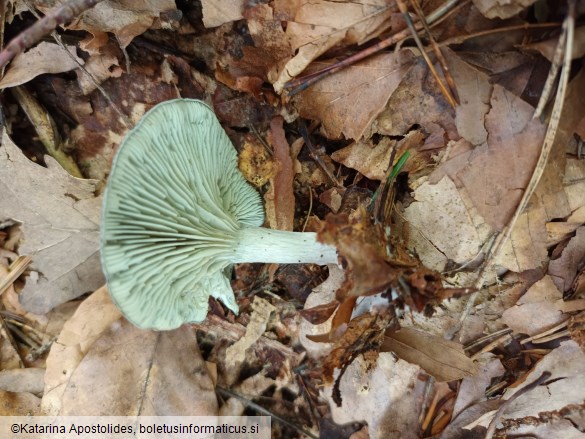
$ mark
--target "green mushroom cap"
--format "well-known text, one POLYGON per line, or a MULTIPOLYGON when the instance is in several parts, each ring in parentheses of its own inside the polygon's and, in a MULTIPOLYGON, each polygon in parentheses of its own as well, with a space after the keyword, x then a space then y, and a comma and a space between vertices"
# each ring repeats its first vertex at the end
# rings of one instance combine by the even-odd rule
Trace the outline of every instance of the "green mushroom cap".
POLYGON ((259 227, 265 221, 260 195, 247 183, 237 167, 236 151, 209 106, 199 100, 177 99, 159 104, 149 111, 135 128, 128 133, 121 144, 115 158, 104 195, 101 235, 101 249, 102 265, 112 299, 128 320, 139 327, 161 330, 175 329, 185 323, 203 321, 207 313, 209 296, 215 297, 237 314, 238 309, 228 278, 235 238, 242 227, 259 227))

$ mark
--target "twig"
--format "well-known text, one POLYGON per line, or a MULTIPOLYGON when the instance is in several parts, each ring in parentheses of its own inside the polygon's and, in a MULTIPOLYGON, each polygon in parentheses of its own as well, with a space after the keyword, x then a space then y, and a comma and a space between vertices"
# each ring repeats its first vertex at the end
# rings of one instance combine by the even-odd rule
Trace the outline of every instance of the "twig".
POLYGON ((325 173, 328 177, 338 188, 342 188, 343 186, 331 172, 321 158, 317 152, 311 140, 305 123, 301 119, 299 122, 299 131, 304 140, 307 147, 309 151, 310 156, 325 173))
POLYGON ((309 203, 309 207, 307 215, 302 228, 302 232, 304 232, 308 223, 312 211, 313 205, 313 191, 311 187, 309 187, 309 196, 310 194, 309 203))
POLYGON ((0 53, 0 68, 2 68, 18 54, 31 47, 52 31, 58 26, 67 23, 85 11, 93 7, 102 0, 70 0, 51 13, 47 15, 25 30, 12 40, 0 53))
MULTIPOLYGON (((480 291, 484 284, 486 274, 493 268, 500 253, 506 243, 509 239, 512 231, 519 217, 523 213, 541 178, 550 154, 559 124, 569 78, 572 53, 565 50, 564 63, 556 96, 540 155, 530 180, 516 209, 513 216, 504 229, 496 238, 494 243, 489 250, 476 281, 473 286, 477 290, 469 298, 465 308, 457 324, 446 332, 445 338, 452 339, 461 328, 463 323, 471 312, 480 291)), ((569 0, 569 12, 566 19, 567 23, 567 40, 574 39, 575 0, 569 0)))
POLYGON ((543 383, 551 377, 551 372, 545 371, 538 379, 531 383, 527 385, 515 393, 507 400, 500 406, 489 425, 484 439, 491 439, 495 432, 497 424, 502 416, 504 412, 510 405, 513 401, 522 395, 532 390, 543 383))
POLYGON ((513 332, 511 328, 506 328, 501 330, 485 336, 478 339, 463 347, 464 351, 468 352, 469 351, 481 345, 485 342, 491 340, 495 338, 500 338, 504 336, 513 332))
POLYGON ((553 334, 558 331, 567 327, 570 320, 567 320, 551 328, 533 336, 527 338, 521 341, 520 344, 523 345, 534 341, 534 343, 543 343, 540 340, 553 334))
POLYGON ((8 273, 4 277, 0 279, 0 295, 11 285, 14 283, 17 278, 21 275, 32 260, 30 256, 20 256, 8 267, 8 273))
POLYGON ((451 95, 456 104, 459 104, 459 100, 454 79, 450 73, 448 65, 440 48, 436 41, 424 16, 424 13, 419 3, 419 0, 410 0, 410 1, 419 17, 421 22, 428 37, 428 39, 440 65, 449 89, 451 95))
POLYGON ((563 63, 563 55, 565 50, 572 54, 572 41, 567 41, 567 28, 568 22, 566 19, 563 23, 561 33, 559 37, 549 72, 536 109, 532 118, 536 118, 540 117, 549 99, 550 94, 551 94, 560 69, 563 63))
POLYGON ((315 435, 311 432, 273 413, 261 406, 255 403, 249 399, 230 390, 222 388, 223 387, 216 386, 216 390, 224 396, 229 397, 233 397, 243 402, 248 406, 253 409, 278 421, 294 429, 299 432, 308 436, 313 439, 319 439, 319 437, 315 435))
MULTIPOLYGON (((423 58, 436 81, 442 94, 454 109, 456 105, 456 102, 449 89, 445 85, 441 79, 422 42, 419 37, 418 33, 411 19, 407 8, 403 0, 397 0, 397 4, 405 20, 415 42, 420 51, 423 58)), ((426 27, 426 23, 423 25, 424 17, 419 17, 419 23, 421 23, 421 27, 426 27)))
POLYGON ((562 25, 562 23, 554 22, 552 23, 528 23, 503 27, 481 31, 471 34, 457 36, 444 40, 439 43, 440 47, 456 44, 461 44, 468 40, 484 36, 492 35, 494 34, 519 30, 523 30, 545 28, 558 27, 562 25))

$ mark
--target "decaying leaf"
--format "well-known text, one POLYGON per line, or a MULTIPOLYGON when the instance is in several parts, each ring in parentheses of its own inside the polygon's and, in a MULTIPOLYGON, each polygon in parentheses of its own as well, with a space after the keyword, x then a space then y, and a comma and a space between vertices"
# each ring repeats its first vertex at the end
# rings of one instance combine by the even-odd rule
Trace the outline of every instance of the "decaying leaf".
POLYGON ((482 220, 475 209, 462 197, 452 180, 444 176, 436 185, 425 182, 415 190, 414 195, 415 202, 406 208, 404 215, 409 225, 409 247, 416 250, 424 265, 437 270, 443 270, 449 260, 462 264, 476 258, 488 236, 489 228, 482 224, 482 220))
POLYGON ((247 326, 245 335, 232 345, 226 349, 226 367, 230 369, 237 368, 244 362, 246 350, 256 343, 256 342, 266 330, 270 318, 275 309, 269 302, 255 295, 252 305, 252 311, 250 317, 250 321, 247 326))
POLYGON ((12 219, 22 223, 24 239, 19 249, 20 254, 32 256, 32 268, 20 297, 21 304, 29 311, 39 314, 45 313, 56 306, 103 285, 104 281, 99 260, 99 217, 101 197, 95 197, 98 181, 76 179, 68 174, 50 157, 46 157, 47 169, 29 161, 8 136, 4 133, 0 155, 0 191, 3 195, 3 217, 12 219))
POLYGON ((295 201, 293 189, 294 170, 292 160, 290 156, 290 148, 286 139, 283 127, 283 118, 279 116, 272 119, 270 126, 270 142, 273 146, 275 165, 277 169, 271 183, 270 189, 265 195, 267 216, 271 227, 280 230, 292 231, 294 219, 295 201))
POLYGON ((383 334, 389 322, 389 313, 373 315, 375 314, 366 313, 350 321, 347 325, 347 329, 340 338, 336 340, 330 353, 322 364, 323 374, 323 378, 326 384, 333 385, 334 372, 337 368, 341 371, 340 375, 337 377, 333 386, 332 397, 335 402, 338 406, 342 406, 342 396, 339 390, 339 382, 349 365, 359 356, 363 355, 364 362, 366 363, 366 370, 373 369, 377 362, 379 351, 384 339, 383 334))
POLYGON ((571 317, 569 321, 568 328, 570 332, 572 340, 576 342, 581 348, 585 353, 585 313, 581 312, 580 314, 571 317))
POLYGON ((478 369, 476 364, 465 353, 461 344, 447 340, 442 337, 432 335, 410 328, 402 328, 395 332, 387 332, 381 347, 382 352, 393 352, 401 359, 419 366, 440 382, 451 381, 475 375, 478 369))
POLYGON ((379 230, 370 223, 365 210, 362 210, 360 215, 357 219, 351 220, 345 214, 328 215, 324 228, 319 233, 319 239, 326 243, 336 246, 340 255, 347 260, 346 278, 342 286, 337 293, 337 299, 341 301, 348 296, 358 296, 375 294, 384 290, 397 280, 400 274, 396 269, 392 270, 385 258, 383 244, 385 239, 379 230))
POLYGON ((253 138, 246 138, 243 146, 238 156, 238 167, 248 182, 258 187, 262 187, 273 177, 276 170, 273 161, 263 145, 258 141, 253 138))

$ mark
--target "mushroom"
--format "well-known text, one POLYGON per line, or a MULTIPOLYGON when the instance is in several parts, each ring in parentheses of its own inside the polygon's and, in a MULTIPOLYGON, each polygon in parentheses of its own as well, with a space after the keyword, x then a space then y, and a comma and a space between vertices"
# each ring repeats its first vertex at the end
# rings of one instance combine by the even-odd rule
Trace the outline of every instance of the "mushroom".
POLYGON ((315 233, 288 232, 263 228, 264 214, 260 196, 246 181, 238 169, 236 151, 209 106, 199 100, 177 99, 159 104, 149 111, 123 140, 115 157, 104 195, 101 232, 101 251, 102 265, 112 299, 128 320, 139 327, 160 330, 174 329, 185 323, 203 321, 207 313, 209 296, 217 298, 236 314, 239 310, 228 278, 233 263, 308 263, 325 264, 337 262, 336 248, 317 242, 315 233))

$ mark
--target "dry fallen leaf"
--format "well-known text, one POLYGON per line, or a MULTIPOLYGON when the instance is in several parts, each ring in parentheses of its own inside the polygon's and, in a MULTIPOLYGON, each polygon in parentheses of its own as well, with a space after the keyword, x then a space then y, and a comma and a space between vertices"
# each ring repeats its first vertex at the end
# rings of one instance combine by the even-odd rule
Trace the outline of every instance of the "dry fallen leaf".
MULTIPOLYGON (((584 408, 583 390, 585 386, 585 354, 574 341, 566 341, 539 361, 533 369, 518 387, 508 389, 502 399, 507 400, 517 392, 540 377, 545 370, 552 373, 546 384, 537 387, 510 402, 498 424, 498 428, 502 428, 502 421, 510 428, 510 434, 515 434, 515 428, 521 428, 525 435, 533 436, 532 429, 540 423, 549 419, 565 420, 570 421, 572 416, 572 407, 580 410, 584 408)), ((572 428, 573 434, 577 433, 575 424, 572 428)), ((487 421, 483 420, 482 424, 487 426, 487 421)), ((582 433, 574 437, 582 437, 582 433)))
POLYGON ((557 288, 563 293, 569 291, 572 285, 578 271, 583 265, 585 258, 585 227, 581 226, 576 230, 576 234, 569 242, 562 252, 559 258, 550 262, 548 272, 557 288))
MULTIPOLYGON (((299 327, 299 340, 303 347, 311 358, 318 358, 323 357, 331 352, 332 343, 320 343, 312 341, 309 337, 328 334, 330 331, 333 318, 333 314, 327 321, 317 325, 311 323, 302 318, 299 327)), ((336 266, 330 264, 329 269, 329 277, 321 284, 314 289, 305 302, 305 309, 309 309, 324 304, 329 303, 335 299, 335 294, 343 282, 345 275, 343 270, 336 266)))
POLYGON ((3 219, 12 219, 21 223, 24 238, 19 250, 20 254, 32 256, 31 270, 20 297, 21 304, 29 311, 38 314, 43 314, 58 305, 100 287, 104 282, 99 260, 99 217, 101 198, 95 196, 98 182, 93 180, 82 180, 70 176, 50 156, 45 158, 48 167, 46 168, 29 161, 5 132, 0 150, 0 191, 3 195, 3 219))
POLYGON ((358 356, 354 362, 348 367, 340 382, 340 391, 343 401, 342 407, 338 407, 332 402, 328 391, 324 392, 330 403, 333 420, 338 424, 345 424, 351 422, 367 422, 371 439, 418 439, 419 418, 421 409, 419 402, 423 400, 424 382, 418 379, 420 372, 419 367, 397 359, 390 353, 380 353, 374 369, 368 370, 362 357, 358 356))
POLYGON ((532 5, 537 0, 473 0, 474 5, 477 7, 482 14, 491 19, 496 18, 507 19, 517 14, 524 9, 532 5))
POLYGON ((569 317, 565 315, 557 309, 556 302, 562 298, 562 294, 555 285, 551 277, 547 275, 530 287, 528 290, 518 301, 516 305, 504 311, 501 321, 514 330, 515 333, 532 336, 551 328, 557 325, 569 317))
MULTIPOLYGON (((323 123, 323 129, 328 138, 336 139, 342 136, 356 140, 369 135, 367 131, 372 123, 386 106, 388 100, 412 65, 413 53, 406 49, 401 51, 373 56, 366 59, 318 82, 300 95, 298 106, 301 117, 319 120, 323 123)), ((314 68, 324 68, 331 63, 315 62, 314 68)))
POLYGON ((393 352, 398 358, 419 366, 440 382, 458 380, 462 378, 475 375, 478 370, 477 364, 466 355, 461 344, 410 328, 403 328, 395 332, 391 332, 386 334, 381 350, 385 352, 393 352))
MULTIPOLYGON (((152 26, 156 20, 165 23, 172 20, 172 13, 177 10, 174 0, 156 0, 138 1, 116 0, 105 0, 83 13, 66 27, 72 30, 84 30, 89 32, 94 36, 86 46, 94 46, 94 50, 108 41, 107 32, 113 32, 122 48, 127 47, 135 37, 141 34, 152 26)), ((66 0, 58 0, 47 5, 42 2, 36 5, 42 12, 46 14, 65 3, 66 0)))
POLYGON ((49 354, 43 400, 43 413, 54 415, 87 415, 146 416, 181 415, 188 416, 217 414, 217 403, 212 383, 198 348, 194 329, 186 326, 174 331, 158 332, 140 330, 121 318, 119 312, 109 299, 106 288, 102 288, 85 301, 64 328, 49 354))
POLYGON ((66 72, 78 68, 79 64, 83 65, 84 61, 76 55, 76 51, 75 47, 68 47, 70 54, 67 54, 63 48, 55 43, 43 42, 26 52, 17 55, 10 65, 4 76, 0 82, 0 88, 7 88, 16 86, 27 82, 41 74, 66 72))
POLYGON ((272 228, 280 230, 292 231, 293 227, 295 207, 295 199, 293 189, 294 170, 292 160, 290 156, 290 148, 285 136, 282 117, 278 116, 273 118, 270 124, 270 132, 269 139, 273 149, 273 153, 276 171, 271 181, 271 185, 269 190, 264 197, 266 201, 265 208, 269 223, 272 228))
POLYGON ((489 228, 484 225, 482 219, 474 208, 462 196, 451 179, 445 176, 437 184, 423 183, 413 192, 415 201, 406 208, 404 215, 409 227, 409 247, 415 249, 424 265, 435 270, 442 271, 449 260, 462 264, 474 259, 478 254, 484 242, 488 236, 489 228))
POLYGON ((244 0, 201 0, 203 25, 204 24, 206 28, 216 27, 229 22, 239 20, 243 18, 243 13, 246 3, 244 0))
MULTIPOLYGON (((294 20, 287 22, 286 33, 296 54, 281 70, 278 77, 274 82, 274 87, 277 92, 281 91, 285 83, 303 71, 311 62, 331 48, 340 44, 360 44, 378 35, 392 25, 390 18, 396 11, 396 6, 383 0, 373 0, 366 2, 330 2, 322 0, 302 0, 295 5, 294 20)), ((276 16, 281 12, 277 9, 276 16)), ((290 10, 285 14, 291 14, 290 10)))
POLYGON ((39 414, 40 398, 30 393, 16 393, 4 391, 0 391, 0 416, 33 416, 39 414))
POLYGON ((0 390, 18 393, 23 392, 35 394, 42 394, 44 387, 44 379, 45 369, 30 367, 29 368, 6 370, 0 371, 0 390))

